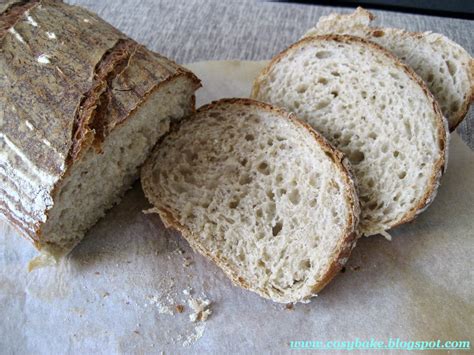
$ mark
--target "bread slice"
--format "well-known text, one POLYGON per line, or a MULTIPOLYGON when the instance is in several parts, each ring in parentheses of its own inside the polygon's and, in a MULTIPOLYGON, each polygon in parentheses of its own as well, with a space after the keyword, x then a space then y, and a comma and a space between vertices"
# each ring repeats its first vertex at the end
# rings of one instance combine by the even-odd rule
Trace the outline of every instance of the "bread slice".
POLYGON ((334 149, 325 139, 309 127, 284 111, 250 99, 223 99, 203 107, 193 116, 183 121, 177 129, 164 138, 143 167, 141 181, 146 196, 167 227, 173 227, 180 231, 193 248, 217 263, 235 283, 273 301, 286 303, 306 300, 324 287, 337 273, 346 261, 356 241, 356 231, 359 215, 359 203, 349 169, 342 154, 334 149))
POLYGON ((332 35, 304 38, 275 57, 254 82, 252 97, 290 110, 321 133, 348 157, 352 163, 359 188, 362 207, 361 230, 366 235, 377 234, 412 219, 432 201, 446 162, 447 144, 447 132, 446 123, 436 102, 424 84, 412 71, 386 50, 359 37, 332 35))
POLYGON ((448 119, 450 131, 453 131, 461 122, 468 112, 470 104, 474 99, 474 60, 465 49, 445 36, 437 33, 427 32, 422 33, 390 28, 375 28, 370 26, 370 22, 376 18, 373 14, 359 6, 354 13, 346 15, 337 14, 321 17, 316 26, 307 32, 303 37, 328 34, 345 34, 359 36, 376 43, 392 52, 408 65, 424 80, 428 87, 440 104, 443 114, 448 119))
POLYGON ((4 216, 43 253, 56 257, 66 254, 80 241, 88 229, 115 204, 138 176, 139 168, 161 136, 168 131, 170 123, 194 112, 194 92, 200 85, 198 78, 184 68, 136 43, 97 16, 82 8, 55 1, 34 2, 12 1, 0 15, 1 22, 0 37, 2 52, 0 59, 0 85, 3 91, 0 99, 0 216, 4 216))

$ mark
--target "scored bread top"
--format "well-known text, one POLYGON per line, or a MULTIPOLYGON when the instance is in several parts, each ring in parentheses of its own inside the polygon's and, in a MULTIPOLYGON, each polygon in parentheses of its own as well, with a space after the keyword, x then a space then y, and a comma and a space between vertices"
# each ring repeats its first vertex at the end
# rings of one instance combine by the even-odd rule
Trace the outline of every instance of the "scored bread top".
POLYGON ((223 99, 200 108, 196 114, 185 120, 158 145, 142 169, 141 181, 146 196, 167 226, 179 229, 194 249, 216 262, 236 284, 278 302, 293 302, 307 300, 326 285, 345 263, 356 240, 359 211, 359 203, 350 171, 342 154, 334 149, 321 135, 283 110, 249 99, 223 99))
POLYGON ((328 35, 304 38, 275 57, 254 82, 252 97, 286 108, 311 125, 327 138, 351 160, 358 183, 362 207, 361 230, 366 235, 377 234, 412 219, 432 201, 446 164, 447 144, 448 135, 445 121, 435 100, 424 84, 413 71, 382 47, 358 37, 343 35, 328 35))
POLYGON ((307 32, 304 37, 317 35, 332 34, 345 34, 359 36, 376 43, 391 51, 412 68, 425 82, 439 103, 443 113, 448 120, 450 130, 453 131, 462 121, 468 112, 470 104, 474 99, 474 60, 466 50, 456 43, 445 36, 438 33, 429 32, 410 32, 402 29, 373 27, 369 24, 375 19, 374 15, 359 6, 352 14, 340 14, 336 13, 321 17, 316 26, 307 32))

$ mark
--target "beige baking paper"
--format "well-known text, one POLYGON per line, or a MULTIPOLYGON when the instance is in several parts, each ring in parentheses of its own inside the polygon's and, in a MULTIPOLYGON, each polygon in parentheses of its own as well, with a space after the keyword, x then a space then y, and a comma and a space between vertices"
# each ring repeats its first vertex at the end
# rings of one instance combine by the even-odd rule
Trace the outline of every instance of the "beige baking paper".
MULTIPOLYGON (((474 155, 455 133, 451 140, 448 169, 433 205, 413 223, 392 231, 393 241, 377 236, 360 240, 344 272, 339 275, 309 304, 299 304, 292 310, 263 299, 252 293, 233 286, 218 268, 192 251, 177 233, 165 230, 158 216, 141 212, 149 207, 137 182, 127 196, 95 226, 69 257, 56 268, 50 267, 26 273, 27 262, 37 254, 27 241, 22 239, 5 223, 0 223, 0 353, 27 353, 44 354, 69 353, 183 353, 196 352, 229 353, 242 352, 265 353, 272 352, 287 353, 290 340, 386 340, 391 337, 406 340, 473 340, 474 318, 473 296, 474 214, 474 155), (206 322, 191 323, 188 316, 193 313, 187 302, 191 297, 210 299, 212 314, 206 322), (176 304, 185 306, 181 314, 176 309, 176 304)), ((188 65, 203 80, 204 88, 198 92, 198 105, 222 97, 248 96, 253 77, 263 66, 263 62, 210 62, 188 65)))

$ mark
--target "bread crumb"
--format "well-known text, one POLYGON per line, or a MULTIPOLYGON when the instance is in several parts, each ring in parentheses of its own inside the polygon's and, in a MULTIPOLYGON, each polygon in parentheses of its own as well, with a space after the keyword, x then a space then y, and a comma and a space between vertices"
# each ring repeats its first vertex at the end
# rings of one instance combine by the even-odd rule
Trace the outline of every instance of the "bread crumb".
POLYGON ((287 304, 286 304, 285 308, 288 310, 294 310, 294 305, 291 303, 287 304))
POLYGON ((183 347, 187 347, 189 346, 198 340, 202 337, 205 329, 205 323, 201 323, 201 324, 195 327, 195 332, 187 337, 182 343, 183 347))
POLYGON ((177 304, 175 308, 178 313, 183 313, 184 309, 184 306, 180 304, 177 304))
POLYGON ((156 306, 160 314, 165 314, 172 315, 174 314, 172 309, 167 305, 161 302, 158 296, 150 296, 150 304, 156 306))
POLYGON ((351 270, 356 271, 360 270, 361 267, 359 266, 353 266, 352 265, 351 270))
POLYGON ((211 309, 207 307, 209 307, 211 303, 207 298, 191 298, 188 300, 188 304, 190 307, 194 312, 195 313, 190 314, 189 319, 193 322, 200 321, 205 322, 208 318, 212 313, 211 309))

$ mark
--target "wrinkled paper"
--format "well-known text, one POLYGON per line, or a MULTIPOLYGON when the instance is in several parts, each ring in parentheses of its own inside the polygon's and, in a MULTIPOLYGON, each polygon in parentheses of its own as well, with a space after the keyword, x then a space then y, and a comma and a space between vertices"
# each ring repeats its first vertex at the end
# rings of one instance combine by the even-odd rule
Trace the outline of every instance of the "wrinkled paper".
MULTIPOLYGON (((233 286, 216 266, 191 250, 178 233, 166 230, 157 215, 141 213, 150 208, 137 182, 120 204, 111 210, 88 234, 82 243, 58 266, 27 272, 27 262, 38 253, 5 222, 0 223, 0 353, 32 353, 41 354, 64 353, 181 353, 210 351, 214 353, 257 352, 289 352, 290 340, 339 340, 372 339, 387 341, 389 337, 405 340, 473 340, 473 277, 472 256, 474 252, 474 155, 456 134, 452 134, 448 169, 433 205, 414 222, 391 231, 393 238, 391 242, 380 236, 361 239, 353 252, 344 272, 339 275, 309 304, 298 304, 293 309, 265 300, 250 292, 233 286), (189 298, 209 300, 212 313, 206 322, 191 322, 192 310, 189 306, 189 298), (178 313, 177 306, 183 306, 182 313, 178 313)), ((244 97, 249 95, 252 80, 263 66, 264 62, 221 61, 196 63, 188 66, 203 80, 204 87, 197 94, 198 105, 223 97, 244 97)))

